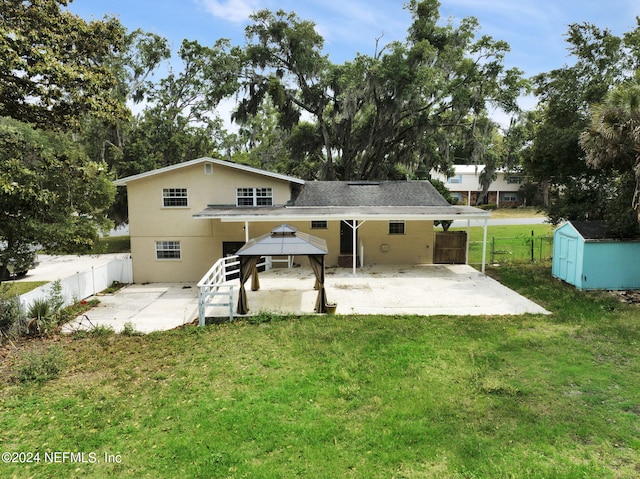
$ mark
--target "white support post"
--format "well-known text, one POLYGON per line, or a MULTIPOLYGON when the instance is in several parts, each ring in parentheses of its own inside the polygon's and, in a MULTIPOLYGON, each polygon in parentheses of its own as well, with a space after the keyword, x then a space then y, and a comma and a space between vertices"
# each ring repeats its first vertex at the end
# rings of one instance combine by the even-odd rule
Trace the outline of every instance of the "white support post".
POLYGON ((245 235, 245 243, 248 243, 249 239, 249 225, 248 221, 245 221, 244 225, 245 235))
POLYGON ((470 221, 468 218, 467 222, 467 226, 466 233, 467 237, 466 240, 466 260, 465 262, 468 266, 469 262, 469 258, 470 240, 470 221))
POLYGON ((353 272, 352 270, 353 275, 356 275, 356 270, 357 266, 356 262, 357 252, 357 245, 356 241, 357 235, 357 231, 356 220, 352 220, 352 264, 353 272))
POLYGON ((486 254, 487 236, 487 232, 488 220, 486 219, 484 220, 483 231, 483 241, 482 262, 482 268, 481 270, 484 275, 485 272, 486 254))

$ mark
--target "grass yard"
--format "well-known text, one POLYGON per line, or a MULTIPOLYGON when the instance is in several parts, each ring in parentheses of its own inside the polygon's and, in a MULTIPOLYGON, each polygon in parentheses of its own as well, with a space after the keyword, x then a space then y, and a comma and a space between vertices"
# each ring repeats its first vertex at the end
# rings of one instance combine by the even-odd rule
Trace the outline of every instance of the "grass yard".
MULTIPOLYGON (((550 259, 552 250, 552 238, 555 227, 550 224, 519 225, 488 225, 487 230, 487 247, 486 260, 488 264, 491 260, 492 239, 496 238, 493 244, 494 249, 503 253, 495 255, 495 261, 501 263, 519 261, 530 261, 532 234, 533 232, 534 252, 534 259, 550 259)), ((471 226, 469 230, 469 263, 473 265, 481 264, 482 260, 483 228, 479 226, 471 226)), ((451 228, 450 231, 467 231, 467 228, 451 228)), ((439 227, 436 231, 442 231, 439 227)))
POLYGON ((251 322, 244 321, 137 336, 114 335, 102 330, 91 336, 57 338, 28 346, 42 349, 30 356, 12 350, 0 367, 0 441, 2 452, 40 453, 40 463, 0 463, 1 477, 374 478, 627 478, 640 476, 640 411, 639 306, 623 304, 607 294, 585 293, 551 279, 548 265, 513 265, 488 271, 553 312, 552 316, 458 317, 311 316, 285 319, 264 315, 251 322), (29 359, 51 347, 62 351, 66 365, 57 379, 38 383, 13 380, 29 359), (84 453, 82 464, 51 452, 84 453))

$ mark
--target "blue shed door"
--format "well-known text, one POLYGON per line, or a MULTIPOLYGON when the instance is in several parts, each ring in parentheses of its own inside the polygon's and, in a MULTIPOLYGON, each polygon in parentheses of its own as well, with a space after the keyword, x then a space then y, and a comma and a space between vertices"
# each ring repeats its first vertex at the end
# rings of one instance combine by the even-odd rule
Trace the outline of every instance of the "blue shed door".
POLYGON ((575 285, 576 273, 577 243, 576 238, 567 237, 563 235, 559 235, 560 242, 559 273, 560 278, 569 283, 575 285))

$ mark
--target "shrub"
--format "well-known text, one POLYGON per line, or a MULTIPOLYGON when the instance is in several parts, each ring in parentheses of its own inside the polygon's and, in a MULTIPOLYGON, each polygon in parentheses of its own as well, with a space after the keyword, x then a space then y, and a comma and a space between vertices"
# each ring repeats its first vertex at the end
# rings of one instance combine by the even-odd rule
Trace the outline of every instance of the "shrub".
POLYGON ((0 333, 8 334, 20 324, 21 316, 21 311, 20 307, 19 296, 15 295, 11 295, 7 293, 8 288, 4 285, 0 285, 0 333))
POLYGON ((121 333, 124 336, 139 336, 143 334, 135 329, 135 325, 130 322, 126 322, 128 323, 125 323, 124 327, 121 333))
POLYGON ((52 345, 47 349, 36 348, 24 352, 15 366, 17 379, 21 382, 43 382, 58 377, 64 368, 65 364, 65 359, 63 349, 56 345, 52 345))

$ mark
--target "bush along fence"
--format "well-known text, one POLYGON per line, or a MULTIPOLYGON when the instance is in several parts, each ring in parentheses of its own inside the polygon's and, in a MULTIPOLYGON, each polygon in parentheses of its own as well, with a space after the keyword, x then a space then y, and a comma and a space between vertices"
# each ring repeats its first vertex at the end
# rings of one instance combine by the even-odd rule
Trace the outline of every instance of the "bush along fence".
MULTIPOLYGON (((61 307, 65 307, 87 298, 109 287, 115 282, 128 284, 133 282, 132 263, 130 258, 113 259, 107 263, 73 275, 60 280, 61 292, 63 303, 61 307)), ((20 296, 20 306, 23 311, 27 311, 37 301, 44 301, 52 295, 53 283, 49 283, 20 296)))
MULTIPOLYGON (((501 264, 515 262, 528 262, 547 261, 551 259, 553 254, 553 235, 536 236, 532 230, 531 236, 509 237, 489 237, 487 243, 487 253, 486 257, 489 264, 501 264)), ((469 255, 469 264, 480 264, 482 256, 482 242, 478 241, 474 242, 470 242, 469 255)))

